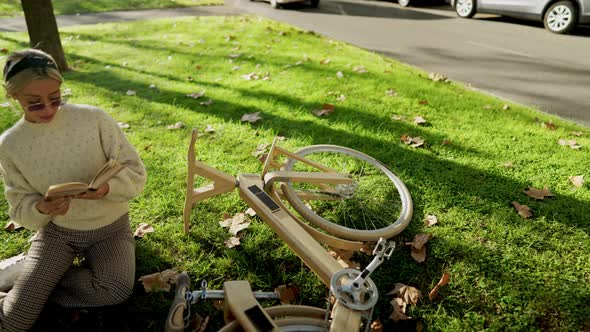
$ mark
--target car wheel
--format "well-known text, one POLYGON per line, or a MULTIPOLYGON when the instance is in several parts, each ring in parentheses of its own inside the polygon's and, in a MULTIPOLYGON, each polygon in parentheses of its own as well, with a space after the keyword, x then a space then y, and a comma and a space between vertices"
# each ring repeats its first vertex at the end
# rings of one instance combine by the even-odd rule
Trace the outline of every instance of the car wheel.
POLYGON ((458 16, 464 18, 470 18, 474 16, 476 12, 476 4, 475 0, 456 0, 455 5, 455 10, 458 16))
POLYGON ((310 6, 313 8, 317 8, 319 5, 320 0, 310 0, 310 6))
POLYGON ((546 29, 554 33, 562 34, 566 34, 572 31, 572 29, 576 26, 577 22, 578 16, 577 8, 569 1, 559 1, 551 6, 546 12, 544 16, 544 25, 546 29))
POLYGON ((398 0, 398 4, 403 7, 405 7, 409 6, 410 2, 410 0, 398 0))
POLYGON ((277 0, 270 0, 270 4, 272 8, 276 9, 280 9, 280 5, 277 0))

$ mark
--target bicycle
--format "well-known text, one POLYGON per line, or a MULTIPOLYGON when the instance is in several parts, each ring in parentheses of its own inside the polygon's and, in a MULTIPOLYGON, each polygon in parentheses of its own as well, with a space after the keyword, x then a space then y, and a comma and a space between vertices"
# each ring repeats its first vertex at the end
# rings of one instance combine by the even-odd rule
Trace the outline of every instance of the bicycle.
POLYGON ((190 279, 184 271, 178 276, 176 294, 166 322, 166 331, 182 331, 190 314, 190 306, 200 299, 223 296, 225 305, 224 316, 229 323, 221 331, 229 331, 239 327, 247 331, 325 331, 359 331, 363 316, 369 319, 378 298, 378 289, 369 276, 395 249, 395 242, 385 240, 402 232, 409 224, 413 211, 411 196, 403 182, 381 162, 359 151, 335 145, 312 145, 292 153, 278 146, 278 139, 274 140, 267 155, 261 174, 238 174, 237 178, 195 159, 195 146, 199 131, 193 129, 188 152, 188 166, 187 189, 183 214, 185 234, 189 231, 191 210, 198 201, 238 189, 240 196, 306 264, 329 288, 335 299, 330 322, 326 310, 304 306, 280 306, 263 309, 255 298, 272 297, 269 293, 253 293, 247 281, 233 281, 224 283, 224 292, 206 292, 206 284, 198 291, 190 291, 190 279), (347 250, 359 250, 364 246, 362 241, 378 241, 374 251, 375 259, 362 271, 343 267, 321 245, 347 250), (211 184, 194 188, 194 180, 197 175, 212 180, 211 184), (400 216, 391 224, 391 215, 400 216), (285 205, 284 200, 292 207, 294 212, 285 205), (295 212, 302 216, 309 224, 299 218, 295 212))

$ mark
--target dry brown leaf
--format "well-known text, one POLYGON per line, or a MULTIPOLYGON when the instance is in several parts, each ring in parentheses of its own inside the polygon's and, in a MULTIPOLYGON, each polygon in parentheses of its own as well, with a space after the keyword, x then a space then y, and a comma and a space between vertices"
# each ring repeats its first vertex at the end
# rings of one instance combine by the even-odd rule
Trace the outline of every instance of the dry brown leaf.
POLYGON ((571 135, 578 137, 584 136, 583 135, 583 133, 579 131, 575 131, 571 132, 571 135))
POLYGON ((487 110, 492 110, 493 108, 493 106, 488 104, 487 104, 483 106, 482 105, 482 109, 487 110))
POLYGON ((337 71, 336 76, 339 78, 343 78, 344 76, 344 75, 341 71, 337 71))
POLYGON ((206 127, 204 131, 207 133, 214 133, 215 131, 215 130, 212 125, 208 125, 210 124, 206 125, 206 127))
POLYGON ((136 95, 136 91, 134 90, 127 90, 126 95, 131 96, 132 96, 136 95))
POLYGON ((225 305, 223 300, 214 300, 213 302, 213 306, 218 310, 224 310, 224 307, 225 305))
POLYGON ((508 162, 504 162, 502 165, 503 167, 508 168, 513 168, 514 165, 513 164, 511 161, 506 161, 508 162))
POLYGON ((392 322, 397 322, 401 320, 406 320, 411 318, 412 317, 406 315, 405 313, 406 309, 406 304, 402 299, 398 298, 394 298, 390 303, 391 303, 393 307, 393 311, 389 318, 390 318, 394 321, 392 322))
POLYGON ((419 300, 422 296, 421 292, 417 288, 400 283, 396 283, 393 290, 386 294, 389 295, 393 295, 403 300, 402 301, 406 304, 416 305, 419 300))
POLYGON ((323 64, 328 64, 332 61, 331 60, 327 58, 327 59, 322 60, 321 59, 320 64, 325 65, 323 64))
POLYGON ((424 145, 424 139, 418 136, 419 137, 413 137, 409 136, 406 134, 405 134, 400 137, 400 139, 401 141, 413 148, 416 148, 424 145))
POLYGON ((10 51, 6 48, 1 48, 0 51, 2 53, 7 53, 10 51))
POLYGON ((430 233, 420 233, 415 235, 413 242, 409 243, 413 246, 412 247, 416 249, 420 249, 432 238, 432 234, 430 233))
POLYGON ((260 112, 256 112, 254 113, 249 114, 245 114, 241 117, 241 121, 244 122, 255 123, 262 119, 261 115, 260 117, 260 112))
POLYGON ((582 187, 584 183, 584 176, 582 175, 578 175, 580 176, 573 176, 569 177, 569 179, 574 186, 577 187, 582 187))
POLYGON ((198 103, 203 106, 209 106, 213 104, 215 102, 211 99, 209 99, 206 101, 198 103))
POLYGON ((427 121, 421 116, 416 116, 414 119, 414 123, 418 125, 423 125, 427 123, 427 121))
POLYGON ((526 205, 522 205, 515 201, 512 202, 512 203, 515 208, 518 212, 519 215, 526 219, 533 216, 532 215, 530 208, 526 205))
POLYGON ((425 225, 426 227, 430 227, 434 225, 438 222, 437 217, 433 215, 428 215, 425 220, 425 225))
POLYGON ((399 121, 403 121, 405 118, 403 116, 399 115, 392 115, 391 118, 392 120, 399 121))
POLYGON ((524 191, 529 197, 539 200, 544 200, 545 197, 551 197, 556 196, 552 193, 551 193, 547 186, 542 189, 535 188, 533 187, 529 187, 528 190, 524 191))
POLYGON ((546 122, 542 122, 541 127, 547 129, 552 130, 556 130, 557 128, 557 127, 553 122, 551 119, 550 121, 546 122))
POLYGON ((421 105, 428 105, 428 101, 426 100, 420 100, 418 103, 421 105))
POLYGON ((245 211, 245 214, 250 216, 253 217, 257 214, 256 213, 254 210, 255 209, 249 208, 245 211))
POLYGON ((576 140, 571 140, 559 139, 558 142, 559 145, 564 146, 568 146, 572 149, 580 149, 582 146, 578 144, 576 140))
POLYGON ((278 294, 281 304, 289 304, 293 302, 297 297, 299 293, 299 288, 291 284, 287 284, 289 285, 280 285, 274 289, 274 292, 278 294))
POLYGON ((353 68, 353 71, 361 74, 363 73, 367 73, 369 71, 363 66, 365 65, 358 65, 353 68))
POLYGON ((359 251, 367 255, 372 256, 373 256, 373 252, 375 248, 375 244, 372 244, 368 242, 365 242, 359 251))
POLYGON ((440 143, 443 145, 450 145, 451 143, 452 142, 448 139, 442 139, 444 140, 440 143))
POLYGON ((506 111, 506 110, 510 110, 510 106, 508 104, 504 104, 502 108, 502 109, 506 111))
POLYGON ((329 115, 333 113, 335 110, 335 106, 327 103, 323 105, 322 109, 318 110, 314 110, 311 112, 317 116, 329 115))
POLYGON ((232 236, 230 238, 224 241, 224 245, 225 244, 227 248, 232 248, 240 245, 240 237, 232 236))
POLYGON ((450 280, 450 275, 447 273, 443 273, 443 274, 440 280, 430 292, 429 295, 429 299, 432 300, 435 298, 438 293, 441 287, 442 287, 448 284, 450 280))
POLYGON ((123 129, 127 129, 130 128, 130 125, 126 123, 122 122, 118 122, 118 124, 119 128, 123 129))
POLYGON ((171 125, 167 126, 167 129, 172 130, 180 129, 185 127, 185 126, 183 122, 178 122, 173 125, 171 125))
POLYGON ((192 98, 197 99, 205 95, 206 90, 202 90, 198 92, 194 92, 186 95, 187 97, 191 97, 192 98))
POLYGON ((395 89, 391 88, 393 89, 390 89, 386 90, 386 94, 389 96, 393 96, 392 97, 399 95, 398 94, 395 89))
POLYGON ((380 320, 376 320, 372 322, 370 326, 370 331, 373 332, 383 332, 383 325, 380 320))
POLYGON ((246 228, 250 225, 250 221, 249 221, 244 213, 239 213, 231 217, 219 222, 219 223, 222 227, 227 228, 229 229, 229 233, 233 235, 237 235, 238 232, 246 228))
POLYGON ((429 79, 435 82, 448 82, 448 78, 446 75, 439 73, 430 73, 429 75, 429 79))
POLYGON ((171 287, 171 284, 175 283, 178 272, 173 269, 168 269, 161 272, 157 272, 149 275, 141 276, 138 281, 141 281, 144 287, 145 292, 165 291, 169 291, 171 287))
POLYGON ((350 260, 352 257, 354 252, 350 250, 336 249, 337 248, 328 251, 331 256, 334 257, 343 268, 347 268, 360 269, 360 264, 356 262, 354 262, 350 260))
POLYGON ((411 255, 414 260, 419 263, 421 263, 425 261, 426 257, 426 247, 423 247, 419 249, 416 249, 412 247, 411 250, 411 255))
POLYGON ((13 221, 9 221, 5 226, 4 229, 7 231, 13 231, 22 228, 22 226, 17 223, 13 221))
POLYGON ((146 233, 149 233, 154 232, 154 228, 150 225, 146 223, 140 223, 136 229, 134 233, 134 237, 136 237, 143 238, 146 233))

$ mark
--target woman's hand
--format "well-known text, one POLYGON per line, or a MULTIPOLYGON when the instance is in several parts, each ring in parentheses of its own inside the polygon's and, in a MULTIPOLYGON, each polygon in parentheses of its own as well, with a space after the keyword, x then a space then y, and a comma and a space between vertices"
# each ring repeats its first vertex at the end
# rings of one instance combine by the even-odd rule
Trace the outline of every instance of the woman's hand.
POLYGON ((94 191, 89 191, 74 196, 71 198, 77 199, 96 200, 101 199, 108 194, 109 190, 109 185, 106 183, 94 191))
POLYGON ((53 216, 58 215, 64 215, 68 212, 71 202, 71 198, 67 197, 62 197, 64 198, 59 198, 51 200, 42 199, 38 201, 35 205, 36 209, 41 213, 51 215, 53 216))

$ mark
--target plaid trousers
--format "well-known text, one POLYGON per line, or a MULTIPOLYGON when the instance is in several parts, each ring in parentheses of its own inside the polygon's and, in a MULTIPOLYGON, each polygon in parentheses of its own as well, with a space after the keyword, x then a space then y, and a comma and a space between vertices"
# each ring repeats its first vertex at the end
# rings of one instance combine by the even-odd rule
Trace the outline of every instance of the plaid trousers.
POLYGON ((84 231, 67 229, 50 223, 41 229, 34 239, 26 256, 23 272, 7 295, 0 303, 0 331, 26 331, 33 326, 48 300, 65 307, 97 307, 118 304, 128 299, 132 292, 135 279, 135 244, 127 213, 111 224, 95 230, 84 231), (74 266, 73 262, 76 257, 84 257, 84 266, 74 266))

